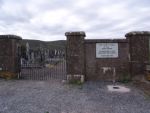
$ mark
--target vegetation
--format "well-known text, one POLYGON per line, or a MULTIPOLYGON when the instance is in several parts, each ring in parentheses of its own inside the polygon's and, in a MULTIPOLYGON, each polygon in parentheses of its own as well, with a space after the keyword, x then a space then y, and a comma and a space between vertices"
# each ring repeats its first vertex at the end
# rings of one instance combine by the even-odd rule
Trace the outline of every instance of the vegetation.
POLYGON ((71 84, 78 85, 82 85, 83 84, 80 80, 76 79, 74 79, 69 82, 71 84))
POLYGON ((22 58, 27 59, 26 52, 26 46, 25 45, 21 45, 21 57, 24 57, 22 58))
POLYGON ((9 80, 17 77, 18 76, 14 73, 7 71, 0 71, 0 78, 5 78, 3 79, 9 80))
POLYGON ((131 81, 131 78, 129 74, 125 73, 121 76, 120 81, 120 82, 125 83, 127 83, 131 81))
POLYGON ((22 40, 22 41, 21 45, 24 46, 25 46, 27 42, 28 42, 31 49, 33 50, 37 50, 41 48, 46 49, 54 49, 65 50, 66 42, 65 40, 51 41, 47 41, 33 40, 29 40, 26 39, 22 40))

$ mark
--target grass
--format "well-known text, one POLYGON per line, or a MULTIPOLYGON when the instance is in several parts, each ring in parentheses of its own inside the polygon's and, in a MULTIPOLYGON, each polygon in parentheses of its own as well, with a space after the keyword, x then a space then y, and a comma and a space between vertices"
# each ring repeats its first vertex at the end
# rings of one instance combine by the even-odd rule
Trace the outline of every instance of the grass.
POLYGON ((123 74, 120 79, 119 82, 125 83, 129 83, 131 80, 131 78, 129 74, 123 74))
POLYGON ((68 83, 75 85, 82 85, 83 84, 80 80, 74 79, 72 80, 68 83))

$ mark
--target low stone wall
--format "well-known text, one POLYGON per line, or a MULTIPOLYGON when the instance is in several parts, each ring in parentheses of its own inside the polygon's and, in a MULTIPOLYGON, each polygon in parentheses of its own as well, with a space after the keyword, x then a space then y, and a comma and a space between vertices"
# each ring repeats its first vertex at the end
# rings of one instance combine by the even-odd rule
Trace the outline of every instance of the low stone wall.
MULTIPOLYGON (((144 31, 140 32, 132 32, 125 34, 126 38, 124 39, 117 39, 113 40, 109 39, 106 40, 102 39, 96 40, 98 39, 86 40, 84 38, 86 33, 82 32, 68 32, 66 33, 67 39, 67 72, 69 81, 72 75, 73 80, 75 75, 79 75, 84 76, 85 80, 98 80, 107 81, 120 80, 124 80, 134 78, 134 76, 141 74, 145 74, 145 70, 146 64, 148 64, 150 59, 149 50, 149 44, 150 32, 144 31), (117 45, 113 47, 112 48, 108 46, 105 51, 100 51, 100 57, 97 57, 96 47, 97 44, 104 45, 117 45), (102 57, 104 52, 105 54, 108 52, 108 57, 102 57), (116 52, 115 54, 112 52, 116 52)), ((81 81, 81 77, 77 77, 80 79, 81 81)), ((102 49, 101 45, 99 48, 102 49)))
POLYGON ((126 39, 114 40, 106 39, 108 40, 85 40, 85 56, 86 66, 85 64, 86 69, 85 73, 86 77, 86 80, 95 80, 110 81, 123 79, 123 76, 128 76, 129 72, 129 65, 128 60, 129 62, 128 53, 129 49, 128 42, 126 39), (105 44, 114 43, 118 44, 118 57, 116 58, 96 58, 96 45, 97 43, 101 44, 101 43, 105 44), (115 68, 115 77, 113 76, 114 70, 115 68))

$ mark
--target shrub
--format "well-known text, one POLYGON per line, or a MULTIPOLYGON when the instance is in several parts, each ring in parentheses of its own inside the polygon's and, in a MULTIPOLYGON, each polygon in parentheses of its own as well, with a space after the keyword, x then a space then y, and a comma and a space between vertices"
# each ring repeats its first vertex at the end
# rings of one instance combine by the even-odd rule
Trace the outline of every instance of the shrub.
POLYGON ((123 73, 119 81, 123 83, 127 83, 131 81, 131 76, 128 74, 124 73, 124 75, 123 73))

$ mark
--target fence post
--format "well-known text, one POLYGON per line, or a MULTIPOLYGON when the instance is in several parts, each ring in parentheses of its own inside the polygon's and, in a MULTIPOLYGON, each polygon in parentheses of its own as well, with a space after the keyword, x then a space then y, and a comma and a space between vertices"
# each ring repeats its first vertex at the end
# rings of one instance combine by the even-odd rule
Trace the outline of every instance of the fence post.
POLYGON ((86 35, 85 36, 85 32, 66 32, 65 35, 67 38, 67 49, 66 58, 67 68, 66 66, 67 70, 67 80, 70 82, 78 82, 76 81, 84 82, 85 74, 85 63, 84 46, 84 39, 86 35))

